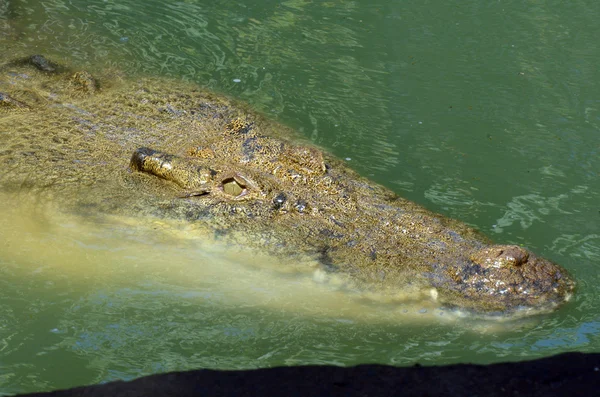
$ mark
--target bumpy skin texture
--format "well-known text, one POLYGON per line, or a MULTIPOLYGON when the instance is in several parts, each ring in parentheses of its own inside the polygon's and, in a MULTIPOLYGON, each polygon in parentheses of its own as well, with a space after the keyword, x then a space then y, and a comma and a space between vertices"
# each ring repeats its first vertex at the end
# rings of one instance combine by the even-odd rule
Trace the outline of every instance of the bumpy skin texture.
POLYGON ((0 92, 0 111, 13 111, 18 110, 23 111, 28 110, 31 108, 25 103, 17 100, 6 94, 0 92))
POLYGON ((326 277, 341 281, 347 288, 390 301, 411 295, 415 300, 435 298, 440 305, 486 315, 508 315, 549 310, 568 299, 575 286, 570 276, 558 266, 516 245, 495 245, 464 224, 433 213, 356 174, 341 161, 318 148, 299 143, 287 129, 217 95, 201 91, 197 87, 166 80, 144 79, 129 83, 113 75, 96 80, 87 72, 74 73, 49 61, 27 59, 5 64, 0 82, 2 97, 31 108, 27 116, 10 106, 0 116, 0 165, 6 171, 0 180, 0 187, 61 202, 63 207, 82 212, 177 218, 204 225, 220 238, 256 247, 274 255, 315 257, 326 277))

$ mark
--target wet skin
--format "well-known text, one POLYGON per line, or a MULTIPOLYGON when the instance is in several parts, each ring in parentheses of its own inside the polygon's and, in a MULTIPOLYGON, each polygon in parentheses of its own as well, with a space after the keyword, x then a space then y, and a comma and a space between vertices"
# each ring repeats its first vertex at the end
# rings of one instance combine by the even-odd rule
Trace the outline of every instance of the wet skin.
POLYGON ((333 159, 328 159, 317 149, 290 145, 279 140, 254 134, 250 130, 240 134, 228 134, 226 146, 210 145, 211 159, 172 155, 146 148, 138 148, 131 157, 131 169, 155 175, 180 186, 183 196, 193 197, 209 209, 212 217, 234 212, 231 217, 242 217, 279 228, 287 229, 288 243, 307 251, 312 249, 321 253, 321 260, 326 271, 347 275, 353 287, 376 290, 392 296, 396 290, 415 288, 422 293, 428 293, 446 306, 493 314, 505 314, 528 308, 551 308, 565 299, 572 289, 572 283, 566 273, 556 265, 516 245, 492 245, 464 225, 429 212, 413 203, 397 197, 391 192, 359 177, 333 159), (246 144, 250 140, 256 143, 253 150, 249 151, 246 144))
POLYGON ((7 170, 1 186, 44 186, 43 193, 64 201, 67 207, 134 216, 153 216, 183 219, 189 222, 206 224, 217 235, 236 243, 243 234, 243 243, 273 254, 291 257, 302 255, 317 259, 324 279, 335 279, 347 288, 388 301, 406 299, 407 293, 415 300, 434 299, 443 307, 456 308, 475 314, 501 316, 551 310, 570 298, 575 284, 563 268, 516 245, 495 245, 463 223, 435 214, 358 175, 337 158, 311 145, 298 143, 289 130, 229 100, 189 85, 158 79, 143 79, 132 83, 113 76, 95 80, 88 72, 73 72, 49 61, 31 57, 7 63, 2 69, 13 81, 0 86, 1 97, 8 104, 0 115, 0 126, 24 133, 3 136, 0 164, 7 170), (89 185, 88 195, 70 195, 89 185), (28 73, 28 79, 17 80, 14 73, 28 73))

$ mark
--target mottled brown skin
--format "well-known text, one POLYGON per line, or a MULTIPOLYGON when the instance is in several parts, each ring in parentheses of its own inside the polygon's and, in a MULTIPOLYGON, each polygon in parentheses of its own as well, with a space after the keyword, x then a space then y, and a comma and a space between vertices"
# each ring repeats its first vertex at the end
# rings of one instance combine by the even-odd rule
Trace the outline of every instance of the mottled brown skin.
POLYGON ((550 310, 569 298, 575 285, 564 269, 516 245, 495 245, 464 224, 433 213, 356 174, 340 160, 311 145, 298 143, 289 130, 248 110, 244 106, 186 84, 160 79, 141 79, 133 83, 109 76, 102 81, 101 92, 95 78, 82 97, 70 71, 48 72, 30 61, 10 64, 8 69, 21 68, 32 76, 3 85, 0 78, 0 93, 13 86, 33 97, 43 97, 27 118, 14 111, 10 117, 0 118, 0 126, 20 133, 0 135, 0 166, 7 171, 0 181, 0 188, 22 190, 26 188, 63 203, 64 207, 75 211, 176 218, 207 226, 219 239, 256 247, 274 255, 317 258, 325 279, 334 280, 347 288, 387 301, 406 299, 407 290, 414 300, 435 299, 441 306, 484 315, 511 315, 550 310))
POLYGON ((523 308, 549 308, 564 300, 571 290, 572 284, 565 272, 554 264, 514 245, 491 245, 466 226, 429 212, 354 174, 340 162, 309 146, 300 146, 258 134, 250 124, 236 132, 223 131, 226 139, 208 141, 194 147, 196 152, 211 152, 209 158, 170 155, 147 148, 138 148, 131 157, 131 169, 148 173, 177 184, 188 198, 194 196, 197 204, 205 207, 213 217, 235 212, 234 217, 261 223, 266 227, 291 230, 289 243, 304 250, 320 252, 324 267, 330 272, 343 274, 352 287, 383 292, 392 297, 397 290, 414 287, 422 291, 431 291, 444 305, 488 313, 511 313, 523 308))
POLYGON ((30 109, 30 106, 23 102, 15 99, 10 96, 10 95, 0 92, 0 111, 26 111, 30 109))

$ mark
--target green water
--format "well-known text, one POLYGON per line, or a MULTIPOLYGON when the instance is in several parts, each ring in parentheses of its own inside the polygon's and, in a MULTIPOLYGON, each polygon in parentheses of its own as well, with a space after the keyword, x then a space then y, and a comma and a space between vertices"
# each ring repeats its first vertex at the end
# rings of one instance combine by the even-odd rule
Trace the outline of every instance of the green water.
POLYGON ((270 116, 298 129, 308 138, 344 158, 358 171, 431 209, 472 224, 498 242, 521 244, 565 267, 579 281, 576 295, 563 309, 522 324, 470 326, 465 319, 449 321, 418 308, 403 316, 349 300, 347 305, 334 305, 347 298, 319 290, 306 280, 258 275, 243 267, 244 259, 199 247, 194 240, 178 242, 177 238, 126 232, 112 225, 77 227, 63 220, 40 225, 35 215, 12 214, 5 198, 0 210, 3 231, 0 249, 0 394, 54 389, 198 367, 229 369, 318 363, 344 365, 372 362, 397 365, 520 360, 569 351, 600 351, 600 76, 598 48, 600 5, 597 1, 513 1, 409 2, 373 0, 324 2, 299 0, 258 2, 125 0, 17 1, 0 1, 0 42, 28 53, 44 53, 51 58, 88 69, 111 67, 129 74, 161 74, 190 80, 247 101, 270 116), (221 257, 220 270, 196 270, 199 256, 205 263, 221 257))

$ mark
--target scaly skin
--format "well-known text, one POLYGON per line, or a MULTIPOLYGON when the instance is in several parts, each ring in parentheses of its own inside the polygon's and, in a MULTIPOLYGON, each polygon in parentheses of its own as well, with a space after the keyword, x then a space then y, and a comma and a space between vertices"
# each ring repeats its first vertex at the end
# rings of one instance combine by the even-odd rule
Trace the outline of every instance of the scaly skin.
POLYGON ((564 269, 516 245, 495 245, 464 224, 433 213, 356 174, 341 161, 319 149, 290 139, 294 135, 283 127, 221 97, 201 91, 196 87, 162 79, 144 79, 131 83, 111 76, 99 81, 86 72, 73 73, 48 61, 32 57, 5 65, 11 84, 0 84, 2 96, 32 108, 27 115, 14 111, 0 113, 0 127, 17 132, 1 135, 0 165, 7 171, 0 181, 4 189, 25 190, 62 202, 65 208, 78 211, 177 218, 206 225, 219 237, 249 245, 278 256, 307 255, 318 259, 324 277, 339 280, 347 287, 390 302, 411 293, 414 299, 436 299, 440 305, 484 315, 511 315, 550 310, 569 298, 575 285, 564 269), (27 74, 27 79, 15 80, 15 71, 27 74), (27 98, 38 98, 35 103, 27 104, 27 98), (14 94, 4 91, 12 87, 14 94))

